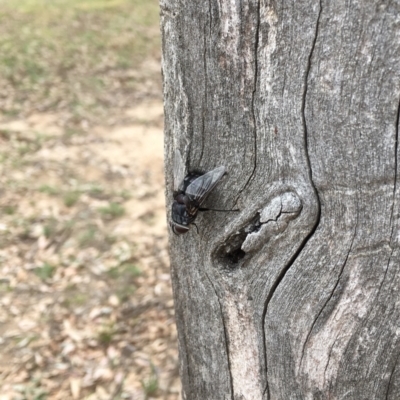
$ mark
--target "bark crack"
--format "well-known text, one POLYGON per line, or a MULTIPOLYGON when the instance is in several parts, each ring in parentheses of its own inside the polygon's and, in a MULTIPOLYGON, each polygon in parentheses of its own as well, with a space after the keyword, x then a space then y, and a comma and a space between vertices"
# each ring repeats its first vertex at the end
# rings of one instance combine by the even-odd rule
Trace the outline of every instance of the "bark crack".
POLYGON ((214 292, 218 302, 220 309, 222 323, 223 327, 224 339, 224 344, 227 357, 228 371, 230 379, 229 386, 230 384, 231 394, 231 400, 234 400, 233 382, 231 369, 231 365, 229 353, 228 342, 228 338, 226 326, 224 316, 223 309, 221 303, 220 298, 216 289, 213 283, 213 282, 205 269, 204 268, 204 272, 208 281, 214 292))
POLYGON ((303 124, 304 132, 304 139, 305 145, 306 157, 308 168, 310 181, 314 189, 317 196, 318 202, 318 206, 320 209, 320 200, 314 183, 312 179, 312 172, 309 154, 308 151, 308 133, 305 112, 306 99, 308 90, 308 81, 309 75, 311 68, 311 62, 319 32, 319 27, 320 19, 322 12, 322 0, 319 0, 319 11, 317 19, 315 31, 315 35, 313 41, 311 50, 309 55, 306 73, 305 76, 304 90, 302 102, 301 112, 303 124))
MULTIPOLYGON (((224 337, 225 348, 227 356, 228 369, 230 378, 230 383, 229 381, 231 392, 231 399, 234 400, 234 392, 233 387, 232 370, 229 352, 228 339, 227 329, 226 327, 223 310, 222 307, 219 296, 218 295, 215 290, 220 308, 222 320, 223 327, 224 337)), ((211 284, 212 284, 210 279, 207 274, 206 274, 211 284)))
POLYGON ((254 129, 254 163, 253 170, 246 184, 242 190, 243 191, 253 178, 256 170, 257 164, 257 130, 255 110, 254 101, 255 103, 255 95, 257 90, 258 74, 258 53, 259 43, 260 21, 260 6, 261 0, 258 0, 257 7, 257 23, 255 35, 255 60, 254 85, 252 93, 252 102, 251 100, 252 108, 252 114, 254 129))
MULTIPOLYGON (((398 140, 400 117, 400 98, 399 100, 396 119, 395 126, 395 139, 394 158, 395 156, 394 165, 395 173, 394 178, 393 199, 393 200, 390 219, 390 225, 392 225, 392 221, 394 209, 395 201, 395 196, 397 188, 397 170, 398 164, 397 160, 398 154, 398 140)), ((392 234, 393 232, 393 227, 392 229, 392 234)))
POLYGON ((397 366, 400 355, 400 353, 399 353, 396 359, 395 364, 392 370, 390 375, 388 384, 386 393, 385 398, 387 400, 389 399, 389 394, 392 381, 393 376, 397 366))
POLYGON ((260 21, 260 6, 261 0, 258 0, 257 7, 257 22, 255 36, 255 48, 254 55, 255 53, 254 66, 254 84, 252 94, 251 104, 253 124, 254 128, 253 134, 254 146, 254 164, 253 169, 243 188, 239 191, 235 201, 234 206, 235 207, 239 198, 242 193, 250 183, 254 177, 257 165, 257 130, 255 110, 255 97, 257 89, 258 75, 258 53, 259 43, 260 21))
MULTIPOLYGON (((379 300, 380 293, 385 282, 387 276, 394 250, 394 247, 392 247, 393 236, 394 230, 394 225, 392 221, 396 197, 395 196, 397 188, 397 171, 398 139, 399 126, 400 112, 400 99, 399 101, 396 118, 395 127, 395 149, 394 153, 395 159, 394 166, 395 170, 392 207, 390 218, 391 233, 390 235, 389 246, 391 249, 384 275, 375 298, 379 300)), ((365 321, 368 320, 369 316, 373 310, 371 308, 366 319, 365 317, 365 321)), ((397 357, 396 362, 397 363, 397 357)), ((389 385, 388 388, 389 391, 389 385)))
MULTIPOLYGON (((203 57, 204 79, 204 100, 202 112, 202 134, 201 136, 202 140, 200 157, 199 164, 200 166, 202 161, 204 152, 205 129, 205 107, 207 110, 208 100, 208 94, 207 89, 208 75, 207 62, 206 29, 206 24, 204 24, 203 35, 203 57)), ((209 7, 210 19, 211 17, 211 5, 209 0, 209 7)), ((210 27, 210 35, 211 33, 211 25, 210 27)))
POLYGON ((339 334, 335 337, 335 339, 330 349, 328 356, 328 360, 324 370, 324 386, 325 384, 326 378, 326 374, 330 361, 332 355, 333 349, 337 341, 339 334))
MULTIPOLYGON (((309 240, 314 234, 319 224, 319 217, 314 227, 307 237, 303 241, 298 249, 289 261, 285 268, 281 272, 272 286, 266 300, 264 305, 264 309, 262 319, 262 321, 265 321, 267 312, 268 306, 272 298, 275 293, 277 288, 283 279, 285 275, 290 268, 303 250, 307 244, 309 240)), ((266 343, 265 325, 263 322, 263 328, 262 326, 263 334, 264 350, 266 371, 268 370, 267 366, 268 364, 267 362, 266 343)), ((270 394, 269 392, 268 381, 263 393, 268 392, 268 399, 270 399, 270 394)))
MULTIPOLYGON (((272 287, 265 302, 262 321, 265 321, 268 308, 268 306, 278 287, 287 272, 291 267, 299 255, 303 251, 309 240, 314 234, 320 223, 321 205, 317 190, 312 178, 312 172, 308 149, 308 133, 305 114, 305 107, 308 88, 308 80, 311 67, 311 62, 319 32, 319 25, 322 12, 322 0, 319 0, 319 9, 315 29, 315 33, 308 59, 304 82, 304 91, 303 93, 301 111, 304 135, 304 143, 309 176, 310 181, 315 193, 317 201, 318 213, 315 225, 309 234, 304 240, 296 252, 285 266, 272 287)), ((267 399, 271 398, 268 382, 268 364, 266 348, 266 342, 265 323, 263 323, 263 338, 266 374, 266 386, 264 392, 268 394, 267 399)))
POLYGON ((393 195, 393 199, 390 218, 391 233, 390 237, 389 246, 391 248, 391 252, 389 256, 387 265, 383 279, 378 290, 376 298, 378 298, 381 290, 386 278, 390 264, 394 249, 392 246, 393 237, 394 229, 394 224, 392 224, 392 220, 393 216, 396 197, 395 198, 397 187, 397 166, 398 144, 399 123, 400 115, 400 99, 399 101, 395 125, 395 149, 394 153, 395 159, 394 165, 395 171, 394 182, 393 195))
POLYGON ((358 216, 352 239, 350 246, 345 259, 340 270, 337 280, 333 289, 322 307, 314 320, 307 336, 302 349, 302 353, 300 361, 300 365, 301 367, 303 361, 305 350, 305 349, 316 324, 319 318, 329 302, 332 298, 338 286, 342 276, 344 269, 346 265, 354 243, 354 240, 356 236, 358 223, 358 216))

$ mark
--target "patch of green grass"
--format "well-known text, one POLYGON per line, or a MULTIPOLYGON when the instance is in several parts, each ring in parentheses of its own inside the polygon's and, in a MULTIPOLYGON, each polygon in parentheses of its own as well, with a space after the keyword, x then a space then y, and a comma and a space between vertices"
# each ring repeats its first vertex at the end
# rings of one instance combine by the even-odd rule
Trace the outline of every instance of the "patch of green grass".
POLYGON ((89 297, 87 294, 78 292, 79 293, 69 293, 67 298, 64 300, 63 305, 68 309, 82 306, 88 302, 89 297))
POLYGON ((32 150, 30 151, 37 151, 41 149, 46 142, 50 137, 43 134, 44 133, 39 132, 35 132, 35 137, 33 141, 31 143, 32 150))
POLYGON ((103 215, 103 217, 110 219, 116 218, 121 216, 124 215, 125 211, 124 207, 118 203, 114 203, 112 202, 107 206, 99 208, 99 212, 103 215))
POLYGON ((131 296, 135 293, 136 289, 136 287, 132 284, 126 283, 124 283, 116 288, 115 293, 121 303, 128 301, 131 296))
POLYGON ((6 280, 0 280, 0 293, 4 293, 11 292, 12 290, 12 289, 9 282, 6 280))
POLYGON ((100 344, 106 346, 110 344, 112 340, 115 333, 115 332, 112 326, 111 326, 103 328, 99 333, 98 331, 97 339, 100 344))
POLYGON ((10 140, 12 145, 20 156, 23 156, 27 154, 36 152, 41 149, 43 145, 46 140, 46 136, 45 136, 39 132, 32 132, 35 136, 32 138, 27 138, 20 135, 16 132, 10 132, 10 140))
POLYGON ((132 279, 138 277, 142 274, 142 271, 134 264, 129 263, 125 263, 113 268, 108 271, 109 276, 114 279, 121 277, 125 279, 132 279))
POLYGON ((80 192, 78 191, 69 191, 63 194, 63 201, 66 207, 71 207, 76 204, 80 197, 80 192))
POLYGON ((131 193, 127 190, 125 189, 123 190, 119 193, 119 196, 123 197, 121 198, 128 201, 131 197, 131 193))
POLYGON ((0 52, 2 61, 0 65, 0 91, 7 91, 7 102, 0 100, 0 108, 3 113, 15 115, 36 104, 42 104, 47 108, 54 108, 61 104, 63 108, 75 109, 78 120, 108 107, 110 94, 122 93, 126 88, 126 82, 132 79, 129 71, 139 69, 142 62, 149 58, 159 58, 160 49, 158 0, 20 0, 16 1, 0 0, 0 52), (11 86, 12 90, 5 90, 11 86))
POLYGON ((115 287, 115 293, 121 302, 125 302, 136 292, 136 287, 134 283, 134 279, 141 276, 142 272, 135 264, 129 263, 125 263, 113 268, 108 271, 108 276, 116 282, 112 285, 115 287))
POLYGON ((9 158, 10 157, 9 153, 7 153, 3 152, 5 153, 0 153, 0 164, 2 164, 6 162, 9 158))
POLYGON ((83 293, 77 293, 76 295, 71 298, 71 304, 78 306, 81 306, 87 303, 89 297, 87 294, 83 293))
POLYGON ((84 135, 85 133, 82 129, 78 129, 75 127, 73 128, 67 127, 64 132, 63 134, 63 138, 65 139, 69 139, 75 136, 77 136, 84 135))
POLYGON ((130 278, 134 278, 139 277, 142 273, 142 271, 134 264, 126 263, 128 264, 123 264, 121 267, 123 271, 124 275, 130 278))
POLYGON ((112 339, 112 332, 108 331, 101 331, 98 336, 98 340, 102 345, 106 345, 110 344, 110 343, 112 339))
POLYGON ((75 283, 69 283, 66 287, 64 293, 65 294, 65 298, 62 303, 65 308, 71 309, 85 305, 88 302, 90 298, 90 294, 81 290, 75 283))
POLYGON ((55 187, 50 185, 44 184, 45 185, 41 185, 38 190, 42 193, 44 193, 50 195, 57 195, 61 192, 60 191, 59 189, 55 187))
POLYGON ((99 185, 94 185, 90 187, 88 191, 89 196, 95 198, 100 198, 104 197, 104 188, 103 188, 99 185))
MULTIPOLYGON (((16 157, 11 159, 11 165, 14 169, 18 169, 26 165, 27 164, 24 159, 23 157, 16 157)), ((14 184, 15 186, 15 183, 14 184)))
POLYGON ((12 118, 15 117, 17 117, 20 113, 20 109, 12 107, 7 109, 2 110, 5 115, 12 118))
POLYGON ((39 400, 46 400, 48 397, 48 391, 42 387, 41 380, 39 377, 31 377, 27 382, 22 385, 16 385, 16 390, 22 395, 14 398, 22 399, 39 400))
POLYGON ((44 236, 48 239, 52 236, 54 232, 53 227, 49 225, 45 225, 43 228, 43 232, 44 236))
POLYGON ((24 156, 24 155, 29 153, 31 149, 28 143, 22 142, 18 147, 18 153, 20 156, 24 156))
POLYGON ((118 239, 119 238, 115 236, 110 234, 105 234, 104 237, 104 242, 108 245, 106 246, 110 246, 116 243, 118 239))
POLYGON ((80 248, 84 248, 93 247, 97 249, 102 252, 108 250, 113 243, 115 243, 116 238, 104 232, 95 224, 90 223, 82 228, 79 232, 75 232, 76 237, 80 248))
POLYGON ((50 279, 54 274, 56 268, 52 265, 48 263, 44 263, 41 267, 35 268, 34 271, 35 275, 37 276, 44 281, 50 279))
POLYGON ((15 212, 17 208, 16 206, 12 205, 5 205, 3 208, 3 212, 8 215, 13 215, 15 212))
POLYGON ((16 346, 22 348, 27 346, 31 343, 38 340, 39 339, 39 335, 34 334, 30 334, 30 335, 23 337, 18 338, 18 340, 16 346))
POLYGON ((141 381, 141 383, 147 400, 150 397, 155 395, 158 390, 159 386, 158 376, 157 375, 154 366, 152 366, 152 372, 150 376, 146 379, 141 381))
POLYGON ((12 132, 10 130, 6 129, 0 129, 0 138, 6 141, 8 141, 10 140, 12 136, 12 132))
POLYGON ((44 236, 48 239, 56 235, 57 231, 58 222, 56 218, 48 218, 50 219, 46 220, 43 226, 43 232, 44 236))
POLYGON ((78 240, 80 247, 84 248, 85 247, 90 247, 93 243, 95 239, 96 235, 97 229, 98 228, 93 225, 91 225, 84 230, 84 232, 79 235, 78 240))

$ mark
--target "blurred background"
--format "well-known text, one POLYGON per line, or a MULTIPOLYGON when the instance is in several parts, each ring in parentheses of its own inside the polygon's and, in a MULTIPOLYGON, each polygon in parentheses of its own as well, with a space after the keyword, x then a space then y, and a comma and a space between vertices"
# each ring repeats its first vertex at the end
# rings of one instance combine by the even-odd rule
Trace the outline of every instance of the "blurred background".
POLYGON ((163 165, 163 112, 161 86, 159 18, 158 0, 0 0, 0 361, 0 400, 91 399, 179 399, 178 359, 167 251, 167 231, 165 217, 163 165))

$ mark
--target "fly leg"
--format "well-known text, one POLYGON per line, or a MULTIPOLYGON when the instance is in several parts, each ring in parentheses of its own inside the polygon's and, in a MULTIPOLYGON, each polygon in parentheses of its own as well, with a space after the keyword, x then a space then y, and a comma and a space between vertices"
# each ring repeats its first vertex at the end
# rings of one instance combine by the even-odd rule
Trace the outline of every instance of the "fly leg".
POLYGON ((239 209, 227 210, 216 209, 204 208, 199 208, 198 211, 204 211, 202 212, 209 211, 226 212, 237 212, 241 211, 239 209))

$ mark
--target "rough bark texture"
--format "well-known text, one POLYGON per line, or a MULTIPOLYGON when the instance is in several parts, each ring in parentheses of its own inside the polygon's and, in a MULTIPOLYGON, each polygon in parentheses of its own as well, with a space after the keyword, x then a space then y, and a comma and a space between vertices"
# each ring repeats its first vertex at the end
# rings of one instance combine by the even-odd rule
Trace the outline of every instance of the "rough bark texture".
POLYGON ((199 235, 194 228, 182 236, 171 236, 171 265, 179 340, 184 399, 283 399, 400 399, 400 210, 398 144, 400 93, 400 1, 313 1, 210 0, 205 1, 161 0, 161 14, 165 103, 166 177, 168 206, 172 201, 172 167, 175 148, 180 150, 190 169, 206 171, 224 164, 229 173, 209 198, 208 205, 217 208, 240 208, 238 213, 203 213, 198 217, 199 235))

